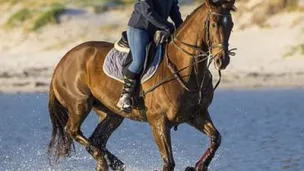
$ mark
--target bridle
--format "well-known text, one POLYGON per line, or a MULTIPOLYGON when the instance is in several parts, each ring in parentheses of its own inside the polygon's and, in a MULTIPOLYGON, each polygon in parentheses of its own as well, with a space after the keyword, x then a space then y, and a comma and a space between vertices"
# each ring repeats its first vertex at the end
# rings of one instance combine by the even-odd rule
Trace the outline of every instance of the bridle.
MULTIPOLYGON (((233 55, 231 51, 232 50, 228 51, 228 47, 221 43, 214 44, 211 40, 210 29, 210 17, 213 15, 217 15, 223 17, 231 17, 230 13, 227 15, 211 11, 211 8, 208 14, 207 13, 207 18, 205 21, 204 34, 207 46, 208 46, 208 52, 203 51, 201 47, 196 46, 183 42, 176 37, 174 33, 173 35, 173 39, 172 40, 175 46, 182 51, 192 57, 194 62, 193 61, 194 72, 196 79, 197 89, 193 90, 189 89, 184 82, 180 77, 176 77, 176 78, 184 88, 188 91, 198 91, 199 96, 198 99, 198 103, 201 104, 203 100, 203 88, 205 80, 206 75, 208 74, 212 81, 212 75, 209 70, 209 68, 212 62, 216 55, 224 50, 225 51, 227 50, 229 54, 233 56, 234 54, 233 55), (199 81, 199 77, 198 77, 200 69, 199 68, 199 64, 205 61, 207 60, 206 65, 204 71, 204 75, 201 81, 200 83, 199 81), (175 42, 176 40, 183 45, 195 50, 196 50, 200 51, 198 55, 189 53, 184 49, 183 49, 175 42), (212 55, 212 52, 211 54, 213 48, 218 48, 222 49, 215 55, 212 55)), ((218 86, 220 84, 221 78, 221 69, 217 68, 219 76, 219 78, 216 84, 213 89, 215 92, 215 90, 218 86)), ((170 69, 173 74, 175 70, 170 69)), ((169 59, 168 53, 167 55, 167 59, 169 59)), ((206 91, 205 94, 207 93, 206 91)))
POLYGON ((177 38, 175 33, 172 36, 172 40, 174 44, 178 49, 182 51, 188 55, 193 57, 197 56, 196 54, 192 54, 188 52, 184 49, 177 45, 176 42, 177 41, 183 45, 195 50, 199 51, 201 53, 198 55, 206 54, 206 56, 208 56, 207 54, 211 54, 212 49, 215 48, 220 48, 223 50, 225 50, 229 48, 222 44, 221 43, 215 44, 210 41, 210 16, 212 15, 216 15, 224 17, 231 17, 231 15, 229 14, 227 15, 215 12, 214 12, 210 10, 208 14, 207 18, 205 21, 205 27, 204 31, 207 47, 208 45, 208 52, 204 51, 203 51, 201 47, 189 44, 182 41, 177 38))
MULTIPOLYGON (((235 55, 231 51, 236 49, 228 50, 228 47, 223 44, 217 43, 219 44, 212 44, 210 37, 210 19, 211 15, 216 15, 224 17, 231 17, 231 15, 226 15, 214 12, 210 10, 206 19, 205 24, 204 34, 208 48, 207 52, 202 49, 201 47, 186 43, 178 39, 176 35, 176 31, 171 35, 171 39, 173 43, 177 49, 190 56, 193 58, 193 63, 187 66, 180 69, 177 69, 176 65, 171 61, 168 52, 168 42, 165 48, 166 50, 165 59, 168 67, 172 73, 172 74, 166 77, 157 84, 153 86, 149 89, 141 93, 143 97, 144 96, 149 93, 153 91, 160 86, 166 83, 176 79, 186 91, 191 92, 198 92, 199 96, 198 103, 201 104, 203 99, 203 86, 205 81, 205 77, 208 73, 212 81, 212 75, 209 70, 209 68, 214 58, 217 54, 213 56, 211 52, 213 48, 222 48, 218 53, 222 52, 223 50, 227 50, 230 55, 235 55), (180 72, 190 67, 194 67, 194 72, 195 74, 197 87, 194 89, 189 88, 185 82, 182 78, 191 76, 192 74, 184 76, 180 76, 180 72), (207 60, 203 78, 199 83, 199 64, 207 60), (199 52, 198 54, 193 54, 189 52, 177 44, 177 42, 189 48, 199 52)), ((220 83, 221 79, 221 72, 218 68, 219 79, 213 89, 214 91, 220 83)))

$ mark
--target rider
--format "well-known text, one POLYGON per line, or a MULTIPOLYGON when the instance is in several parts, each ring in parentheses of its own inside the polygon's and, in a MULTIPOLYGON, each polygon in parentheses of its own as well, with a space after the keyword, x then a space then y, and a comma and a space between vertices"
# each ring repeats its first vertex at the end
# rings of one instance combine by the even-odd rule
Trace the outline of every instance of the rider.
POLYGON ((117 105, 121 108, 122 111, 128 112, 132 111, 132 103, 131 99, 137 83, 139 80, 140 75, 146 55, 146 48, 147 44, 151 41, 154 34, 157 30, 161 30, 165 31, 170 34, 174 29, 174 25, 167 21, 169 16, 174 23, 176 28, 180 26, 183 21, 180 13, 178 4, 178 0, 138 0, 134 6, 134 10, 128 24, 127 35, 131 52, 133 57, 133 61, 126 71, 124 77, 124 85, 123 90, 121 96, 117 105))

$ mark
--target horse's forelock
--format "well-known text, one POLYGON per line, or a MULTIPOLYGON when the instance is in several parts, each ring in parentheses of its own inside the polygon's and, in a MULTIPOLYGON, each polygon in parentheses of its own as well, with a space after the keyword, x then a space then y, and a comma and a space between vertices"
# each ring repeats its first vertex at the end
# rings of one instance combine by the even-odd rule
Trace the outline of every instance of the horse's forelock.
POLYGON ((224 9, 231 11, 236 11, 236 7, 234 6, 235 2, 235 0, 218 0, 216 4, 224 9))
POLYGON ((232 4, 224 4, 220 5, 223 6, 221 7, 230 11, 236 11, 237 10, 235 6, 233 5, 235 4, 230 5, 232 4))

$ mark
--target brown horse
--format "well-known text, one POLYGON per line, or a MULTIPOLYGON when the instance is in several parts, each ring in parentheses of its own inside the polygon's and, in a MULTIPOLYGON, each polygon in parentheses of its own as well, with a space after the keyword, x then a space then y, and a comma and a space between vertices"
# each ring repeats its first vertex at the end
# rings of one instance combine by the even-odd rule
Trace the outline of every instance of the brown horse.
POLYGON ((221 142, 221 136, 213 124, 209 115, 208 108, 212 101, 214 91, 208 66, 206 54, 213 59, 216 67, 220 69, 225 69, 229 62, 229 56, 228 43, 233 24, 230 13, 234 8, 234 0, 221 1, 216 4, 211 0, 206 0, 206 2, 195 10, 192 13, 175 33, 172 39, 165 48, 165 59, 154 76, 148 81, 142 85, 142 90, 146 91, 169 76, 173 75, 175 79, 165 82, 144 97, 146 109, 145 114, 135 109, 130 114, 122 113, 116 105, 122 88, 122 83, 108 77, 102 70, 102 65, 108 52, 113 48, 113 44, 106 42, 87 42, 79 45, 72 49, 61 59, 54 72, 51 83, 49 95, 49 110, 53 128, 48 152, 52 159, 69 155, 73 148, 73 140, 84 146, 97 162, 96 171, 106 171, 110 168, 114 170, 125 170, 125 164, 107 150, 106 144, 110 136, 119 126, 125 118, 149 123, 155 140, 163 160, 163 171, 173 171, 175 165, 172 152, 170 129, 182 123, 187 123, 210 137, 211 145, 194 167, 189 167, 185 170, 206 171, 221 142), (82 123, 93 108, 101 120, 90 138, 84 137, 80 129, 82 123))

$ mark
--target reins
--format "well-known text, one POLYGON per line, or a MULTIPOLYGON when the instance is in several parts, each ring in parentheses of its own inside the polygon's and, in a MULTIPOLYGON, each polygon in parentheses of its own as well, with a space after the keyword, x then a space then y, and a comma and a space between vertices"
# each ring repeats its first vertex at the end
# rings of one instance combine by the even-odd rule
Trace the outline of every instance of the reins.
MULTIPOLYGON (((144 92, 143 93, 142 95, 145 95, 153 91, 160 86, 166 83, 174 80, 177 79, 180 83, 187 91, 191 91, 191 89, 189 89, 181 78, 186 76, 180 76, 180 74, 179 73, 184 70, 195 65, 196 65, 196 63, 200 63, 207 60, 207 58, 204 58, 196 62, 189 65, 178 70, 177 69, 175 65, 175 64, 172 63, 168 56, 167 48, 168 44, 166 47, 166 59, 167 65, 170 70, 173 73, 167 76, 158 83, 153 86, 144 92), (171 77, 175 76, 174 77, 174 78, 171 77)), ((202 57, 207 55, 199 54, 201 55, 196 55, 197 57, 201 56, 202 57)), ((189 76, 191 75, 186 75, 189 76)))

